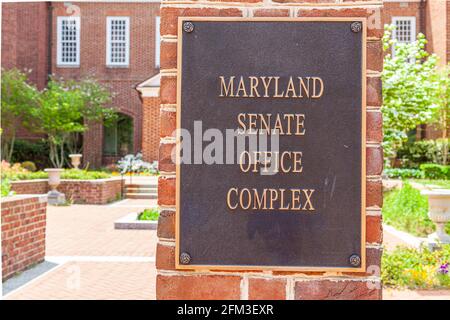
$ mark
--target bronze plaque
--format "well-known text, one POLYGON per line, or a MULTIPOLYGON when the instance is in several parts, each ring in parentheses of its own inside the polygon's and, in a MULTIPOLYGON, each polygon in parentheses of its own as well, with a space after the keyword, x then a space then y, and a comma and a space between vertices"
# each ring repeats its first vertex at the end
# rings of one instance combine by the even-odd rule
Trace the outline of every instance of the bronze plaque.
POLYGON ((178 131, 176 266, 181 269, 267 269, 317 271, 365 271, 365 75, 366 21, 359 18, 276 19, 258 18, 185 18, 179 19, 178 44, 177 111, 178 131), (251 136, 266 140, 268 148, 258 139, 257 149, 252 148, 251 136), (236 140, 243 137, 245 142, 242 148, 236 140))

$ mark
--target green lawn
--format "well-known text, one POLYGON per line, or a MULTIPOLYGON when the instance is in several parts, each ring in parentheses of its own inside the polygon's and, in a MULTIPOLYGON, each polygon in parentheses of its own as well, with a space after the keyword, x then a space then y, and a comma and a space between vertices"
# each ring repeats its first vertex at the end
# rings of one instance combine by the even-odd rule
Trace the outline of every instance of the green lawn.
MULTIPOLYGON (((400 230, 407 232, 416 236, 424 237, 434 232, 435 227, 431 220, 428 217, 428 202, 427 197, 421 195, 419 190, 415 189, 407 182, 405 182, 402 188, 393 190, 385 193, 384 198, 384 202, 382 211, 384 222, 400 230)), ((447 232, 450 232, 450 222, 446 226, 447 232)))
POLYGON ((447 189, 450 189, 450 180, 440 180, 422 179, 413 179, 409 181, 413 181, 413 182, 425 185, 432 185, 447 189))

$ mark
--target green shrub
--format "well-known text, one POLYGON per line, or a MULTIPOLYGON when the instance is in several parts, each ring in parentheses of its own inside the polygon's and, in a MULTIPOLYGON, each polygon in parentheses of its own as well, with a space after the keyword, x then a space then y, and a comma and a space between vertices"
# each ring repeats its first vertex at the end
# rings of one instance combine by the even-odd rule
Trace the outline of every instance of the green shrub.
POLYGON ((412 289, 419 288, 427 289, 436 288, 450 288, 450 275, 447 264, 450 260, 450 245, 443 245, 442 250, 431 251, 424 247, 419 250, 412 248, 399 247, 395 250, 391 252, 384 252, 382 259, 382 279, 384 286, 405 287, 412 289))
MULTIPOLYGON (((90 171, 75 169, 66 169, 61 175, 61 179, 87 180, 105 179, 111 177, 111 174, 105 172, 97 171, 90 171)), ((48 179, 48 173, 43 171, 29 172, 10 173, 6 174, 2 174, 2 177, 4 177, 14 181, 21 180, 48 179)))
POLYGON ((421 166, 420 164, 420 169, 423 173, 424 178, 429 179, 450 179, 450 174, 449 176, 450 170, 450 166, 446 166, 435 164, 422 164, 421 166))
POLYGON ((402 160, 402 166, 405 168, 419 168, 420 164, 425 163, 443 163, 443 152, 442 154, 444 140, 440 139, 441 140, 421 140, 408 143, 402 146, 397 152, 397 158, 402 160))
POLYGON ((21 163, 21 167, 29 171, 34 172, 37 170, 36 165, 31 161, 26 161, 21 163))
POLYGON ((61 174, 61 178, 64 179, 86 180, 104 179, 107 178, 111 177, 111 175, 105 172, 99 171, 91 171, 75 169, 67 169, 61 174))
POLYGON ((8 179, 1 178, 1 195, 2 197, 6 197, 6 196, 10 195, 11 191, 11 186, 8 179))
POLYGON ((28 161, 33 161, 38 169, 42 169, 54 167, 53 166, 50 161, 48 156, 49 150, 49 146, 47 140, 40 140, 32 142, 25 140, 17 140, 14 145, 14 148, 11 161, 13 163, 20 163, 28 161))
POLYGON ((35 172, 25 172, 15 173, 3 174, 2 176, 7 178, 12 181, 23 180, 48 179, 48 175, 46 172, 42 171, 37 171, 35 172))
POLYGON ((157 221, 159 217, 159 213, 158 209, 152 208, 154 209, 146 209, 138 215, 138 220, 147 221, 157 221))
POLYGON ((409 178, 418 179, 422 179, 424 176, 422 171, 418 169, 413 169, 389 168, 384 170, 384 174, 390 178, 394 178, 405 179, 409 178))

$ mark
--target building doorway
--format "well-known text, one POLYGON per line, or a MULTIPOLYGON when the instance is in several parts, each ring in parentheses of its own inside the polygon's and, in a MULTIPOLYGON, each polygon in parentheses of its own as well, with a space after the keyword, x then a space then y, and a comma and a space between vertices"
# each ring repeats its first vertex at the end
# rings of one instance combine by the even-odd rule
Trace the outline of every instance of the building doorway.
POLYGON ((103 155, 109 157, 121 157, 130 153, 134 153, 134 131, 133 118, 125 114, 119 113, 117 120, 107 125, 104 125, 103 144, 103 155))

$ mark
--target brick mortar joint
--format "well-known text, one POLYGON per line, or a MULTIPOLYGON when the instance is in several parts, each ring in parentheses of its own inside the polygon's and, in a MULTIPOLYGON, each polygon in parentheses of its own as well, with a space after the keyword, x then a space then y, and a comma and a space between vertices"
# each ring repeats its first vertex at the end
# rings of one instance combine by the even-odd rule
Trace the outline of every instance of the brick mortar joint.
POLYGON ((200 277, 205 276, 224 276, 237 277, 251 279, 280 280, 286 280, 291 279, 295 282, 322 281, 343 281, 366 282, 381 281, 381 276, 373 275, 361 274, 361 276, 351 275, 323 274, 325 275, 310 275, 303 273, 299 273, 288 275, 265 274, 256 272, 243 272, 238 270, 227 272, 204 270, 199 271, 157 269, 157 275, 168 276, 176 276, 189 277, 196 276, 200 277))

